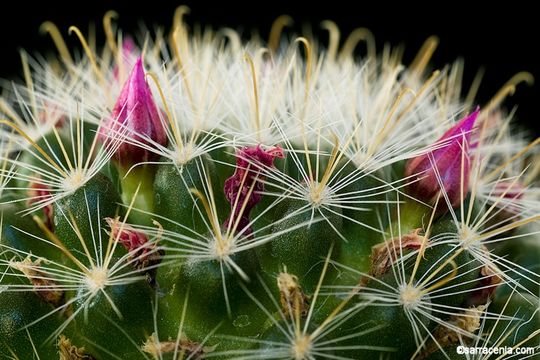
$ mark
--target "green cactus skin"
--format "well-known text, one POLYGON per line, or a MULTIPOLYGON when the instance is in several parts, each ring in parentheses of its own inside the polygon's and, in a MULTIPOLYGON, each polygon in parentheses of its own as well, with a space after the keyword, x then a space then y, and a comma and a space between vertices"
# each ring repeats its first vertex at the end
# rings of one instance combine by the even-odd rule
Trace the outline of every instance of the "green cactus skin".
MULTIPOLYGON (((68 135, 61 132, 62 133, 58 133, 58 139, 54 133, 50 133, 39 139, 36 144, 45 154, 54 159, 55 162, 67 168, 68 166, 68 162, 74 163, 73 151, 68 151, 66 152, 68 160, 63 155, 62 146, 71 150, 72 144, 71 138, 68 135)), ((46 170, 50 169, 50 164, 46 161, 41 153, 31 148, 22 152, 21 157, 21 161, 39 169, 46 170)), ((29 176, 33 174, 32 170, 29 168, 23 168, 20 170, 25 175, 29 176)), ((21 181, 17 181, 16 186, 23 188, 28 188, 28 183, 21 181)))
MULTIPOLYGON (((432 303, 446 307, 451 306, 458 307, 462 306, 470 291, 477 286, 475 279, 479 279, 481 265, 468 251, 462 250, 454 244, 439 244, 435 241, 431 246, 426 249, 423 260, 418 269, 416 278, 426 276, 446 262, 452 259, 457 266, 456 273, 454 279, 445 284, 437 293, 437 297, 432 299, 432 303)), ((455 224, 451 221, 441 221, 433 226, 432 237, 443 233, 448 234, 455 232, 455 224)), ((452 273, 453 268, 449 263, 440 270, 439 275, 443 277, 452 273)))
POLYGON ((478 346, 538 346, 540 323, 539 218, 539 141, 524 146, 524 137, 511 131, 499 102, 521 82, 531 80, 528 73, 519 73, 481 110, 460 98, 462 62, 430 75, 425 70, 435 41, 430 37, 411 67, 403 67, 400 52, 388 47, 378 56, 369 32, 354 32, 341 49, 339 31, 328 21, 324 25, 330 32, 328 47, 309 36, 280 42, 283 17, 275 23, 268 45, 256 37, 245 43, 234 30, 189 32, 184 22, 185 7, 176 12, 171 35, 159 31, 137 44, 113 25, 114 12, 104 15, 107 46, 100 48, 73 27, 85 50, 75 57, 65 48, 54 26, 47 22, 42 28, 52 34, 62 56, 55 62, 22 54, 25 84, 0 82, 0 358, 63 360, 291 359, 414 360, 463 359, 455 350, 459 328, 478 346), (356 42, 367 40, 368 56, 357 57, 356 42), (38 210, 36 203, 51 194, 52 206, 38 210), (485 339, 490 332, 500 343, 485 339))
POLYGON ((108 359, 110 352, 122 358, 131 359, 144 359, 140 346, 153 331, 153 321, 152 302, 154 298, 153 291, 144 279, 130 284, 110 286, 105 289, 103 293, 98 293, 87 305, 83 300, 74 302, 74 311, 80 311, 75 321, 75 325, 81 337, 86 340, 84 347, 95 357, 101 359, 108 359), (111 302, 115 304, 116 310, 112 307, 111 302))
POLYGON ((2 224, 0 242, 1 245, 28 253, 32 253, 33 255, 54 261, 60 261, 61 257, 61 252, 51 244, 36 239, 43 237, 43 233, 32 219, 31 216, 24 216, 20 213, 24 208, 14 204, 10 205, 0 205, 0 216, 2 219, 2 224))
MULTIPOLYGON (((286 267, 287 271, 298 275, 307 291, 313 291, 317 283, 323 261, 332 246, 336 245, 335 253, 339 252, 338 245, 339 237, 325 220, 320 220, 308 226, 297 229, 275 237, 269 244, 261 248, 258 254, 262 269, 268 276, 273 277, 286 267), (298 254, 292 258, 291 254, 298 254)), ((310 210, 298 211, 307 205, 304 201, 294 200, 284 200, 275 207, 275 219, 282 219, 273 226, 272 232, 277 233, 302 223, 310 221, 312 215, 310 210)), ((324 214, 339 232, 342 227, 341 217, 330 213, 324 214)))
MULTIPOLYGON (((340 253, 337 261, 343 265, 365 273, 369 271, 370 263, 371 247, 381 242, 381 234, 373 229, 380 229, 381 225, 379 222, 380 216, 378 212, 380 205, 372 203, 366 203, 358 206, 365 210, 358 210, 347 208, 342 209, 343 215, 343 236, 348 240, 340 242, 340 253)), ((369 175, 364 175, 340 191, 345 196, 351 197, 356 192, 360 192, 364 196, 372 195, 366 198, 371 202, 381 201, 385 195, 374 195, 377 191, 372 189, 382 188, 379 191, 382 191, 384 185, 373 177, 369 175)), ((358 173, 349 163, 344 169, 358 173)), ((342 278, 341 283, 348 283, 352 285, 350 281, 342 278)), ((345 175, 352 172, 344 171, 345 175)))
MULTIPOLYGON (((126 210, 118 205, 123 203, 122 202, 112 183, 108 178, 101 174, 97 174, 93 179, 72 194, 54 204, 54 215, 55 233, 64 244, 69 252, 70 252, 78 259, 87 264, 88 259, 81 241, 82 238, 90 250, 91 257, 94 255, 93 249, 95 240, 97 246, 101 245, 105 249, 109 240, 109 235, 102 229, 100 239, 99 234, 98 227, 106 228, 104 218, 108 217, 113 218, 121 216, 126 210), (71 216, 72 216, 78 230, 74 230, 74 226, 71 216)), ((119 257, 123 250, 122 246, 117 246, 115 250, 116 255, 119 257)))
MULTIPOLYGON (((195 207, 195 199, 194 194, 190 192, 190 189, 204 189, 205 185, 203 181, 202 175, 199 171, 199 167, 205 167, 208 175, 212 180, 216 179, 215 174, 215 166, 209 157, 205 156, 200 158, 192 160, 186 164, 180 165, 163 164, 158 166, 154 182, 154 204, 157 214, 169 219, 171 221, 163 221, 162 225, 165 229, 192 237, 194 236, 194 231, 203 234, 208 230, 200 213, 195 207), (180 224, 176 226, 173 222, 180 224)), ((216 188, 222 184, 215 184, 216 188)), ((202 208, 200 212, 205 212, 202 208)))
MULTIPOLYGON (((410 323, 404 311, 402 306, 367 306, 350 319, 344 327, 349 326, 348 334, 354 333, 359 324, 362 324, 362 329, 377 329, 374 331, 369 332, 356 339, 349 340, 347 345, 354 346, 363 345, 367 347, 373 347, 385 348, 389 349, 384 351, 370 350, 344 350, 342 356, 355 359, 379 359, 381 355, 391 359, 401 359, 404 357, 410 357, 416 349, 414 334, 410 323)), ((424 326, 429 326, 430 320, 424 317, 420 317, 424 326)), ((344 330, 344 335, 348 333, 344 330)))
MULTIPOLYGON (((479 279, 480 264, 466 252, 460 252, 454 259, 458 269, 454 279, 445 284, 437 294, 437 298, 432 299, 432 303, 443 306, 453 306, 458 307, 462 306, 467 297, 468 292, 472 290, 477 285, 475 279, 479 279)), ((456 254, 456 250, 451 246, 437 245, 427 248, 424 260, 420 265, 416 275, 419 277, 424 276, 433 271, 432 265, 436 263, 441 265, 448 259, 456 254)), ((448 264, 440 271, 440 275, 450 274, 453 268, 448 264)))
POLYGON ((520 347, 537 347, 540 340, 540 333, 528 339, 527 338, 540 328, 540 314, 538 311, 538 299, 526 293, 514 292, 510 298, 503 296, 504 291, 499 291, 495 296, 495 300, 490 307, 490 311, 503 316, 512 317, 516 320, 505 320, 504 318, 498 321, 495 319, 490 319, 486 321, 487 328, 494 329, 491 337, 492 341, 499 340, 500 346, 505 346, 512 347, 519 344, 520 347), (512 331, 515 326, 516 330, 512 331))
POLYGON ((53 308, 44 302, 35 294, 31 293, 0 291, 0 356, 3 358, 17 357, 22 359, 33 353, 33 346, 35 346, 35 351, 41 359, 54 359, 57 355, 56 345, 54 339, 47 342, 46 341, 51 334, 51 330, 57 329, 61 325, 61 320, 58 314, 53 314, 31 326, 25 328, 25 326, 30 324, 51 312, 53 308))
MULTIPOLYGON (((161 268, 162 277, 158 278, 163 295, 159 300, 158 315, 161 320, 159 330, 163 339, 175 339, 182 324, 186 334, 190 340, 201 343, 206 340, 205 345, 213 348, 215 352, 225 352, 253 348, 254 344, 243 339, 258 339, 267 324, 268 320, 265 314, 261 312, 257 305, 247 296, 242 287, 259 298, 265 300, 265 293, 257 279, 246 282, 235 274, 227 273, 226 281, 228 301, 232 309, 227 310, 219 264, 213 260, 191 264, 187 263, 183 268, 161 268), (218 334, 226 334, 239 339, 222 337, 218 334), (183 319, 181 311, 185 306, 187 310, 183 319), (196 299, 206 298, 208 302, 201 302, 196 299)), ((243 256, 235 258, 238 264, 252 263, 255 258, 252 254, 238 254, 243 256)), ((212 355, 212 358, 225 359, 230 357, 212 355)), ((251 267, 257 267, 255 262, 251 267)), ((263 301, 269 307, 268 301, 263 301)))
MULTIPOLYGON (((523 267, 532 273, 540 275, 540 266, 537 261, 540 257, 540 247, 537 240, 534 236, 525 236, 519 243, 508 243, 495 247, 493 251, 496 255, 505 257, 508 260, 523 267)), ((528 276, 529 279, 522 278, 515 272, 507 274, 511 277, 517 280, 520 279, 520 285, 522 286, 532 294, 540 294, 540 284, 533 282, 534 275, 528 276)), ((521 288, 520 291, 524 291, 521 288)))

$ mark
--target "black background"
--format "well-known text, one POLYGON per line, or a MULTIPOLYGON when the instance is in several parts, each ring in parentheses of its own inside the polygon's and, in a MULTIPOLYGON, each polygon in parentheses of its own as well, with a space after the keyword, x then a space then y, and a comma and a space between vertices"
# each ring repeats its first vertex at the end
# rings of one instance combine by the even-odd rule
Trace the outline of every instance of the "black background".
MULTIPOLYGON (((20 74, 20 64, 17 50, 22 47, 32 52, 44 52, 53 50, 53 44, 49 37, 38 34, 39 25, 47 19, 55 22, 68 39, 67 28, 74 24, 85 30, 88 22, 95 22, 99 28, 104 12, 114 8, 119 14, 118 24, 125 30, 136 30, 140 22, 170 26, 174 9, 181 4, 187 4, 192 10, 187 19, 187 23, 200 23, 217 27, 226 26, 239 29, 246 33, 256 28, 265 39, 273 21, 277 16, 286 13, 292 16, 298 31, 303 23, 312 23, 315 30, 322 20, 329 19, 337 23, 344 37, 356 27, 368 27, 374 34, 379 45, 385 42, 406 45, 405 61, 410 61, 428 36, 437 35, 440 39, 440 44, 433 59, 433 65, 438 68, 459 57, 465 58, 465 86, 471 82, 479 66, 484 66, 486 71, 478 99, 480 104, 485 103, 510 78, 517 72, 525 70, 531 72, 539 82, 532 87, 522 84, 514 96, 504 103, 509 108, 519 104, 517 116, 521 124, 529 129, 532 137, 540 135, 540 91, 540 61, 538 35, 540 31, 538 13, 529 5, 521 4, 516 1, 497 8, 494 2, 484 7, 452 1, 439 1, 422 5, 403 2, 395 4, 384 1, 333 1, 326 3, 299 3, 292 1, 253 1, 249 3, 194 1, 175 2, 171 1, 147 0, 127 2, 104 2, 87 0, 67 2, 44 1, 34 3, 30 1, 13 0, 3 5, 0 26, 0 77, 14 78, 20 74)), ((327 33, 320 30, 321 41, 326 41, 327 33)), ((74 39, 69 39, 68 44, 80 46, 74 39)))

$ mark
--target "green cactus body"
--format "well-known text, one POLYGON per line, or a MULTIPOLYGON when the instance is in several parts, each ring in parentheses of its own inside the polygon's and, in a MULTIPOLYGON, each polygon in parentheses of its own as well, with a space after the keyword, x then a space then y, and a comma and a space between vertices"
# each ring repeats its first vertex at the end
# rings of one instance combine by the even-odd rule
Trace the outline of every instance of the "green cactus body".
MULTIPOLYGON (((432 302, 443 307, 457 307, 462 306, 469 295, 470 291, 477 286, 476 280, 481 277, 480 273, 482 265, 468 251, 453 244, 439 244, 436 240, 426 250, 417 272, 417 278, 424 278, 437 271, 438 273, 437 278, 442 279, 446 278, 451 279, 432 295, 432 302)), ((442 221, 434 225, 432 233, 433 238, 442 233, 448 234, 456 231, 454 222, 449 221, 442 221)))
POLYGON ((461 96, 463 65, 460 61, 430 75, 426 69, 436 41, 430 37, 411 66, 402 65, 401 51, 387 47, 379 55, 367 29, 356 30, 343 42, 336 26, 328 21, 323 24, 330 34, 327 46, 310 35, 280 37, 286 18, 276 20, 268 44, 257 35, 249 38, 230 29, 189 31, 184 22, 185 7, 177 9, 171 34, 159 30, 135 40, 112 24, 116 14, 108 11, 103 20, 107 43, 99 47, 76 27, 69 28, 81 41, 84 51, 67 49, 53 23, 43 24, 60 49, 60 58, 22 56, 25 83, 0 81, 0 357, 49 360, 214 359, 454 359, 458 344, 481 346, 538 346, 540 182, 539 141, 530 142, 507 126, 511 117, 500 105, 521 81, 531 82, 531 74, 519 73, 481 109, 461 96), (368 51, 365 57, 354 50, 358 40, 366 40, 368 51), (502 339, 499 344, 485 338, 490 333, 502 339))
MULTIPOLYGON (((347 186, 341 191, 346 198, 354 198, 356 194, 361 194, 361 196, 366 198, 366 202, 358 204, 351 204, 343 209, 343 235, 347 240, 340 243, 340 255, 338 259, 339 263, 352 268, 361 272, 368 272, 370 265, 371 248, 382 241, 378 230, 385 225, 380 223, 380 217, 381 206, 376 202, 384 200, 384 194, 374 195, 384 191, 384 184, 369 175, 362 174, 362 176, 347 186)), ((353 169, 352 174, 357 173, 353 169)))
MULTIPOLYGON (((369 301, 365 306, 362 301, 355 305, 363 308, 344 324, 344 336, 363 330, 364 334, 357 339, 351 338, 347 343, 353 350, 344 350, 344 357, 354 358, 378 359, 381 355, 397 359, 412 356, 416 348, 416 341, 415 337, 417 333, 413 329, 409 317, 416 316, 418 320, 415 324, 422 327, 429 327, 431 322, 429 318, 431 302, 428 295, 423 297, 422 302, 426 310, 422 313, 415 313, 414 304, 376 303, 370 305, 369 301), (360 349, 354 349, 355 345, 360 349), (365 351, 371 347, 370 351, 365 351)), ((369 288, 373 290, 384 290, 390 286, 396 288, 397 284, 394 274, 389 273, 382 276, 380 280, 369 284, 369 288)), ((358 293, 361 298, 364 294, 361 288, 358 293)))
POLYGON ((540 315, 537 310, 538 309, 537 298, 525 293, 514 292, 509 299, 507 296, 497 296, 498 295, 503 295, 502 292, 496 294, 495 300, 491 306, 490 310, 502 315, 498 318, 486 320, 487 327, 495 329, 491 335, 490 340, 502 347, 506 346, 513 347, 519 344, 520 347, 533 347, 537 346, 540 338, 540 334, 536 333, 540 325, 540 315))
MULTIPOLYGON (((47 358, 54 359, 57 353, 55 341, 48 339, 51 334, 51 330, 56 330, 61 324, 61 320, 57 313, 47 316, 43 321, 36 321, 51 312, 53 308, 44 302, 36 294, 19 292, 0 291, 0 355, 7 358, 12 357, 16 357, 23 358, 29 356, 39 356, 39 358, 47 358)), ((0 287, 7 286, 3 284, 0 287)))
MULTIPOLYGON (((84 186, 69 196, 56 203, 54 213, 55 233, 69 251, 79 260, 88 261, 88 256, 93 256, 95 248, 105 249, 110 237, 105 231, 101 231, 100 227, 104 226, 106 217, 114 218, 123 214, 125 210, 119 206, 122 202, 113 185, 109 179, 103 175, 99 174, 84 186)), ((122 251, 121 246, 116 246, 114 250, 119 257, 122 251)))
POLYGON ((196 199, 190 189, 201 189, 205 188, 203 171, 201 167, 204 167, 208 177, 213 181, 215 177, 214 165, 209 157, 204 156, 200 158, 192 160, 186 164, 182 165, 177 165, 163 164, 158 167, 154 184, 154 201, 156 213, 171 221, 162 221, 162 224, 165 229, 189 236, 193 236, 194 232, 204 233, 208 230, 204 221, 201 208, 197 209, 195 203, 196 199))
POLYGON ((272 232, 278 234, 270 243, 262 248, 258 255, 263 271, 272 277, 285 267, 290 272, 299 276, 305 287, 312 290, 315 288, 322 264, 331 247, 335 246, 335 253, 339 253, 339 246, 340 238, 328 223, 331 223, 339 232, 342 227, 341 217, 330 213, 324 214, 326 219, 313 219, 312 214, 305 201, 293 200, 284 200, 275 208, 275 218, 281 220, 272 227, 272 232), (307 223, 313 220, 313 223, 286 233, 287 229, 298 227, 298 224, 307 223))
POLYGON ((88 301, 86 296, 79 294, 75 295, 81 299, 74 302, 73 310, 78 314, 75 323, 79 336, 90 341, 85 342, 85 347, 95 358, 107 359, 111 353, 123 358, 136 359, 144 359, 145 357, 141 350, 141 345, 154 330, 153 325, 153 310, 152 305, 153 297, 152 290, 144 279, 143 279, 135 282, 123 285, 112 285, 99 292, 88 301))
POLYGON ((52 244, 37 240, 44 235, 43 233, 32 219, 31 216, 24 216, 20 213, 25 208, 15 205, 2 205, 0 208, 0 217, 2 220, 0 243, 6 249, 14 249, 25 252, 29 254, 31 253, 36 256, 55 261, 59 261, 61 257, 61 252, 52 244))

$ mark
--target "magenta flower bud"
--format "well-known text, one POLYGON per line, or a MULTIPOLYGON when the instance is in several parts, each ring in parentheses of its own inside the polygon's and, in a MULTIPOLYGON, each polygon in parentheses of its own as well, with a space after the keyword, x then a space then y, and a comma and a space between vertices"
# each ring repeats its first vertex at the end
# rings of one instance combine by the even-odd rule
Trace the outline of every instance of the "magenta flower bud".
POLYGON ((145 234, 135 229, 130 225, 120 222, 119 218, 104 218, 110 228, 110 234, 115 241, 117 240, 129 253, 129 263, 136 269, 143 270, 147 277, 148 282, 153 286, 155 285, 157 266, 162 260, 164 255, 164 250, 157 247, 157 242, 151 242, 145 234))
POLYGON ((406 163, 405 176, 416 175, 415 181, 408 186, 408 194, 428 204, 434 205, 441 190, 441 184, 453 208, 461 203, 461 188, 466 194, 468 190, 469 176, 470 171, 469 142, 475 122, 479 113, 478 109, 460 121, 446 132, 434 145, 434 150, 410 160, 406 163))
POLYGON ((167 139, 165 130, 160 118, 158 110, 149 86, 146 81, 141 57, 139 57, 122 90, 113 109, 111 116, 104 121, 104 125, 101 127, 99 135, 105 145, 114 142, 116 136, 122 136, 121 143, 114 155, 115 159, 122 164, 129 165, 154 159, 155 155, 132 142, 136 141, 147 144, 149 139, 162 145, 166 145, 167 139))
POLYGON ((224 188, 225 196, 227 200, 231 205, 231 213, 224 226, 234 226, 238 220, 237 232, 244 230, 244 234, 249 235, 252 229, 247 228, 250 222, 249 215, 254 206, 260 202, 262 198, 261 192, 264 191, 264 176, 261 172, 272 167, 276 157, 284 158, 284 151, 279 147, 275 147, 265 151, 260 145, 253 147, 245 147, 238 151, 237 156, 235 173, 225 181, 224 188))
MULTIPOLYGON (((44 184, 37 182, 31 182, 29 188, 28 192, 29 198, 27 204, 30 206, 34 204, 44 203, 52 199, 52 195, 50 187, 44 184)), ((52 231, 54 230, 54 220, 53 222, 54 214, 54 207, 52 202, 43 207, 42 209, 45 220, 45 223, 48 229, 52 231)))
POLYGON ((145 253, 148 249, 148 239, 146 235, 141 232, 137 231, 127 224, 122 224, 119 219, 105 218, 105 219, 111 230, 111 235, 113 239, 118 238, 119 243, 130 253, 141 252, 145 253))

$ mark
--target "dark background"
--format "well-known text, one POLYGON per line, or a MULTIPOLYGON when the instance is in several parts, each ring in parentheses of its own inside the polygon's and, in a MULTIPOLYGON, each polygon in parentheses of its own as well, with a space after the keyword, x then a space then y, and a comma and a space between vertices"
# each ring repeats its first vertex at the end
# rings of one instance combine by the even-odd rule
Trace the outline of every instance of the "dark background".
MULTIPOLYGON (((487 7, 473 6, 471 1, 464 3, 449 1, 432 2, 427 5, 416 5, 406 1, 395 4, 384 1, 334 1, 324 4, 277 1, 253 1, 249 3, 194 1, 179 2, 152 0, 134 0, 130 2, 104 2, 90 0, 66 2, 50 1, 33 2, 16 0, 10 1, 9 8, 4 7, 0 23, 1 55, 0 77, 14 78, 20 74, 20 64, 17 49, 24 48, 30 51, 46 52, 54 49, 51 39, 38 33, 39 26, 45 19, 55 22, 74 46, 80 46, 66 33, 69 25, 76 25, 84 30, 89 22, 95 22, 99 29, 104 12, 112 8, 120 13, 119 24, 124 30, 136 30, 140 21, 170 26, 174 10, 178 4, 187 4, 192 10, 187 19, 187 23, 200 23, 217 27, 224 26, 241 29, 245 34, 256 28, 265 39, 272 23, 277 16, 286 13, 292 16, 298 31, 303 23, 312 23, 315 30, 321 21, 327 19, 335 21, 341 29, 343 38, 356 27, 368 27, 374 34, 378 43, 406 44, 405 61, 410 61, 428 36, 437 35, 441 41, 433 59, 433 65, 439 68, 459 57, 465 58, 465 89, 470 83, 481 65, 486 71, 479 94, 479 103, 484 104, 510 78, 517 72, 525 70, 531 72, 539 82, 531 88, 524 84, 520 85, 516 94, 505 102, 507 109, 519 104, 517 116, 521 124, 529 129, 532 137, 540 135, 540 91, 540 57, 538 53, 538 35, 540 29, 538 15, 531 5, 523 5, 516 1, 499 8, 494 4, 487 7)), ((319 35, 324 44, 327 37, 325 31, 319 31, 319 35)))

